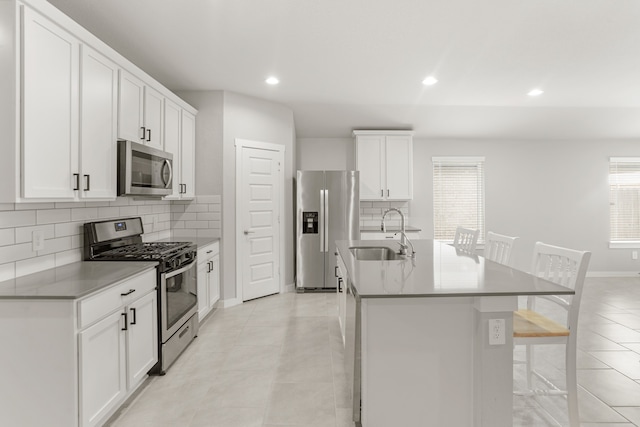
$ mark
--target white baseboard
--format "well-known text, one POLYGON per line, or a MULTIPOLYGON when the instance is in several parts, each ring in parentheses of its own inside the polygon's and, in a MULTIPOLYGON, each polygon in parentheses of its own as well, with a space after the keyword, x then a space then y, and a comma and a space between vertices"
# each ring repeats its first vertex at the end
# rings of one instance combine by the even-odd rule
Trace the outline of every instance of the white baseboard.
POLYGON ((221 303, 221 307, 226 308, 227 308, 242 304, 243 301, 239 298, 228 298, 230 299, 226 299, 219 301, 221 303))
POLYGON ((640 272, 636 271, 594 271, 590 272, 587 272, 587 277, 639 277, 640 272))

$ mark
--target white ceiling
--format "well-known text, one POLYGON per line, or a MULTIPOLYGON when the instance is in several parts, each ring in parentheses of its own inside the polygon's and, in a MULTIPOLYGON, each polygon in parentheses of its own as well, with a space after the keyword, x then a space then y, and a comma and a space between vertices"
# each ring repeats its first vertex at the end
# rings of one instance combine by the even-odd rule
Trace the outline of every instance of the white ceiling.
POLYGON ((640 0, 94 0, 48 0, 172 90, 228 90, 282 103, 293 109, 298 137, 349 137, 353 128, 413 128, 419 138, 640 138, 640 0), (434 75, 440 83, 428 88, 420 83, 428 75, 434 75), (265 85, 264 79, 275 74, 282 82, 276 86, 265 85), (526 95, 533 87, 546 91, 536 99, 526 95))

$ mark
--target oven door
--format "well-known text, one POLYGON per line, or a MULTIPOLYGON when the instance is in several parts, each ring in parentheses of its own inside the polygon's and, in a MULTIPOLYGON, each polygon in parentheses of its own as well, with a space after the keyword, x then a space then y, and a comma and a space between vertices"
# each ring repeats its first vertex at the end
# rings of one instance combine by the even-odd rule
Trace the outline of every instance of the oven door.
POLYGON ((197 312, 197 275, 196 260, 176 270, 162 273, 160 280, 160 309, 162 336, 162 343, 166 342, 189 318, 197 312))

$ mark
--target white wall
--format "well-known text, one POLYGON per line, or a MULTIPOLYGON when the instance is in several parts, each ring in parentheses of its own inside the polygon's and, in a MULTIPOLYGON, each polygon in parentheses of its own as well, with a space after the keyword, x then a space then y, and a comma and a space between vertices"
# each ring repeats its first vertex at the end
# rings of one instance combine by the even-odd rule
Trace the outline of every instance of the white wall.
POLYGON ((294 163, 296 147, 293 113, 289 107, 264 100, 226 91, 181 91, 176 93, 199 111, 196 120, 196 194, 222 194, 221 284, 222 298, 226 300, 241 296, 236 296, 236 243, 235 238, 236 216, 236 170, 235 165, 236 159, 235 138, 285 145, 285 209, 283 222, 285 229, 285 269, 284 274, 285 284, 292 284, 294 280, 294 259, 293 190, 294 163))
MULTIPOLYGON (((484 156, 486 163, 486 229, 500 233, 519 236, 521 240, 514 254, 517 268, 529 270, 534 241, 539 241, 593 252, 589 270, 593 272, 640 272, 640 261, 631 259, 631 250, 608 248, 609 224, 608 162, 610 156, 640 156, 640 145, 637 141, 627 140, 606 141, 602 140, 572 141, 537 140, 503 141, 475 140, 436 140, 414 139, 414 200, 409 204, 410 224, 422 228, 421 237, 433 238, 432 191, 432 174, 431 157, 436 156, 484 156)), ((319 139, 312 142, 324 146, 326 165, 335 163, 334 157, 346 157, 349 151, 334 139, 324 141, 319 139)), ((321 160, 307 158, 305 154, 319 152, 319 148, 309 149, 307 140, 301 142, 299 165, 313 162, 316 167, 322 168, 321 160)))
POLYGON ((355 154, 353 138, 301 138, 297 140, 296 169, 303 170, 353 170, 355 167, 355 154))

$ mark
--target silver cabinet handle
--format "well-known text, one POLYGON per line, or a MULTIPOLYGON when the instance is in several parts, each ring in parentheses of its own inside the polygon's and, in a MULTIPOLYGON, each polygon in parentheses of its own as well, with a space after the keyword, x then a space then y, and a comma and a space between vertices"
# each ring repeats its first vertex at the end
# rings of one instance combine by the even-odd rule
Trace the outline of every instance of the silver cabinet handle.
POLYGON ((245 230, 244 229, 244 234, 246 235, 255 233, 255 231, 245 230))

